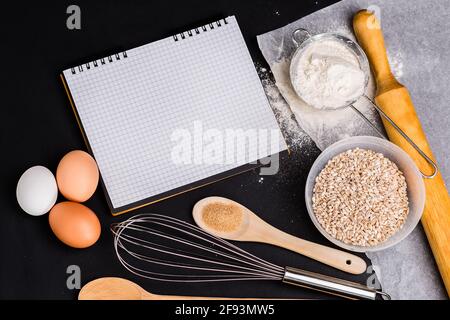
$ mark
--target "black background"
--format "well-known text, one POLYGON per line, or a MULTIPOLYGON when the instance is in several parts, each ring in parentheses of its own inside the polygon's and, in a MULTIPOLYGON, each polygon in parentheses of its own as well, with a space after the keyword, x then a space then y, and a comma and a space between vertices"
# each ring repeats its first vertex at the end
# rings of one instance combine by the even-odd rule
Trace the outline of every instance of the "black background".
MULTIPOLYGON (((63 1, 2 4, 0 38, 2 42, 0 147, 1 152, 0 215, 0 247, 1 251, 0 278, 0 298, 74 299, 78 291, 66 288, 66 268, 70 265, 80 265, 83 284, 95 278, 106 276, 121 276, 135 281, 148 290, 156 293, 194 295, 327 298, 330 296, 273 282, 248 282, 208 285, 165 284, 135 278, 124 270, 114 255, 109 225, 113 222, 125 219, 134 213, 115 218, 110 215, 101 187, 87 204, 99 217, 102 223, 102 237, 93 247, 82 250, 71 249, 63 244, 51 233, 46 216, 32 217, 20 210, 15 197, 16 184, 21 174, 28 168, 35 165, 44 165, 54 172, 59 161, 64 154, 73 149, 86 149, 58 75, 65 68, 124 49, 142 45, 221 17, 236 15, 254 61, 264 65, 264 60, 257 46, 256 35, 275 29, 330 4, 335 1, 179 1, 63 1), (81 7, 81 30, 67 30, 66 25, 66 7, 75 3, 81 7)), ((304 203, 304 186, 308 170, 320 152, 311 144, 282 161, 279 175, 266 177, 263 183, 259 182, 258 171, 252 171, 176 197, 137 211, 167 214, 191 221, 191 209, 195 202, 206 196, 217 195, 231 198, 244 204, 270 223, 294 235, 327 244, 326 240, 315 229, 309 219, 304 203)), ((352 276, 284 250, 257 244, 238 244, 262 257, 278 264, 299 267, 364 283, 368 275, 352 276)))

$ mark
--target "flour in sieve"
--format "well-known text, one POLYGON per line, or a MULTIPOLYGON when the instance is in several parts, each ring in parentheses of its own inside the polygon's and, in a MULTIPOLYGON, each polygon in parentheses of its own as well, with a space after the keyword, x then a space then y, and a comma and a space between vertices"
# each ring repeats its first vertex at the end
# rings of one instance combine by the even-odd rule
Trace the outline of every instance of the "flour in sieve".
POLYGON ((366 77, 364 73, 361 69, 357 58, 352 51, 339 41, 333 40, 321 40, 313 42, 295 56, 292 62, 292 83, 295 90, 304 101, 318 109, 336 109, 347 105, 362 96, 364 92, 366 81, 366 77))

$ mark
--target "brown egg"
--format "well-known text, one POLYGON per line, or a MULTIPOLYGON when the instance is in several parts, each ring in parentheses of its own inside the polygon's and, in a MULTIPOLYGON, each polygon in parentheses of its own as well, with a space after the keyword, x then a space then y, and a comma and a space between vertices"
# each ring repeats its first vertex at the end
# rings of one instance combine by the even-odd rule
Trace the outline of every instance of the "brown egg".
POLYGON ((99 179, 99 173, 97 165, 94 159, 86 152, 80 150, 76 150, 68 153, 62 158, 57 168, 56 177, 59 190, 63 196, 72 201, 81 202, 87 201, 94 193, 97 187, 99 179))
POLYGON ((59 203, 52 208, 49 215, 49 223, 52 230, 58 239, 67 245, 76 248, 85 248, 91 246, 100 238, 101 228, 99 220, 94 212, 82 204, 67 201, 59 203))

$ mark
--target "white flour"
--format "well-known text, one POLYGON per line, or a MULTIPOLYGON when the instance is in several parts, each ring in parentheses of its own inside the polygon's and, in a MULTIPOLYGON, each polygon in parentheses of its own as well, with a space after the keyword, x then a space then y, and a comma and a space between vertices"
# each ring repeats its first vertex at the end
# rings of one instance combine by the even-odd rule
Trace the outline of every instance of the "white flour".
POLYGON ((344 106, 357 99, 364 93, 365 85, 365 74, 361 69, 357 57, 343 44, 334 40, 314 41, 293 58, 293 75, 292 83, 295 90, 304 101, 310 105, 318 109, 335 109, 344 106))

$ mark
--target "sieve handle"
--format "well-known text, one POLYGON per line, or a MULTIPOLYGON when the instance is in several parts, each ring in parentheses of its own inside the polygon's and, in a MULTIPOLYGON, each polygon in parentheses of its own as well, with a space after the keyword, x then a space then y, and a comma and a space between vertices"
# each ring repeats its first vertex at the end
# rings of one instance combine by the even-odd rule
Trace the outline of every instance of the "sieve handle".
POLYGON ((283 282, 286 283, 307 288, 332 294, 350 299, 358 299, 375 300, 378 295, 389 301, 391 298, 387 293, 370 288, 361 284, 340 279, 315 273, 290 267, 286 267, 283 279, 283 282))
MULTIPOLYGON (((362 95, 373 105, 373 107, 377 110, 381 116, 385 118, 389 123, 424 159, 433 169, 432 174, 426 174, 421 171, 423 178, 430 179, 434 178, 438 174, 438 169, 437 165, 418 145, 398 126, 395 121, 386 114, 382 109, 378 107, 376 103, 366 95, 362 95)), ((379 131, 377 127, 360 111, 359 111, 353 104, 349 106, 373 128, 375 129, 378 134, 382 137, 386 139, 385 135, 379 131)))

